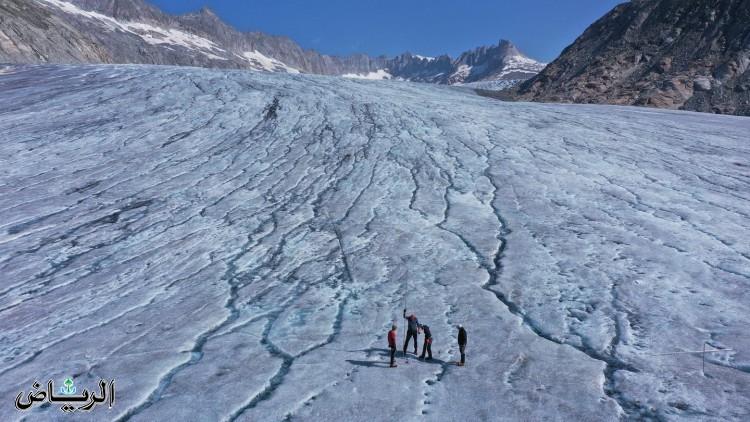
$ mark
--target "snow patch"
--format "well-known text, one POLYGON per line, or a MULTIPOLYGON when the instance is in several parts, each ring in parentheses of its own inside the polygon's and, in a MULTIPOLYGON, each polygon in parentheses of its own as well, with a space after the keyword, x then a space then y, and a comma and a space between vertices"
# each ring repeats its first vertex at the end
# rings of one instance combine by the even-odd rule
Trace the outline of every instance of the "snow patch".
POLYGON ((259 69, 257 70, 264 70, 274 72, 283 72, 297 74, 301 72, 297 69, 289 66, 282 62, 270 57, 264 55, 256 50, 249 52, 244 52, 240 57, 246 60, 259 69))
POLYGON ((525 56, 519 55, 514 55, 512 56, 507 56, 504 61, 505 66, 523 66, 531 68, 540 70, 546 66, 546 63, 539 62, 535 60, 525 56))
POLYGON ((516 55, 514 56, 509 56, 504 59, 503 68, 500 72, 494 75, 494 79, 500 79, 507 75, 515 73, 524 73, 532 76, 540 72, 545 68, 547 64, 532 59, 521 55, 516 55))
POLYGON ((69 2, 58 0, 36 0, 42 3, 46 3, 54 6, 69 14, 73 14, 86 17, 87 18, 100 21, 104 25, 113 30, 118 28, 122 25, 118 21, 111 17, 106 15, 91 11, 84 10, 69 2))
POLYGON ((358 74, 350 73, 341 75, 346 78, 358 79, 379 80, 392 79, 392 75, 384 69, 380 69, 376 71, 363 74, 358 74))
POLYGON ((472 70, 472 66, 461 64, 458 68, 454 73, 450 75, 449 80, 451 84, 461 83, 471 74, 472 70))
POLYGON ((228 61, 229 59, 209 53, 210 52, 200 51, 208 58, 214 60, 228 61))
POLYGON ((435 60, 435 57, 424 56, 420 55, 414 55, 412 56, 421 60, 426 60, 429 62, 435 60))
POLYGON ((453 75, 461 76, 465 77, 469 75, 472 69, 472 66, 471 66, 463 64, 459 66, 457 70, 453 75))
POLYGON ((225 51, 217 46, 214 42, 202 37, 183 31, 175 29, 159 27, 143 23, 128 22, 122 24, 131 32, 136 33, 148 43, 153 45, 166 44, 180 45, 192 49, 199 49, 225 51))
POLYGON ((0 75, 6 75, 15 73, 14 68, 11 66, 0 66, 0 75))

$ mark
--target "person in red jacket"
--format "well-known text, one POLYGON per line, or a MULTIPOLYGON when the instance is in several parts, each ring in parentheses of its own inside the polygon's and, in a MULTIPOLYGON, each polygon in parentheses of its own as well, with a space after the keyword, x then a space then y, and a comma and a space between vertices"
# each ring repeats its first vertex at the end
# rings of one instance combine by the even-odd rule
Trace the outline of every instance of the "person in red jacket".
POLYGON ((388 333, 388 342, 390 350, 390 368, 397 367, 395 363, 396 344, 397 332, 397 327, 394 323, 391 328, 391 329, 388 333))

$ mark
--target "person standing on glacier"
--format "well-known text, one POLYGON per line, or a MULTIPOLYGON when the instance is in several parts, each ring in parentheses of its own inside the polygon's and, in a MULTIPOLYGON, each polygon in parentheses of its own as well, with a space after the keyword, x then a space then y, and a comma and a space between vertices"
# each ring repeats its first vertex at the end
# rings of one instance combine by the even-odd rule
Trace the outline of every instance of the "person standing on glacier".
POLYGON ((413 336, 414 340, 414 354, 417 355, 418 353, 418 335, 421 331, 421 327, 416 316, 412 314, 407 317, 406 312, 406 308, 403 311, 403 316, 407 321, 407 331, 405 340, 403 350, 404 355, 406 355, 406 351, 410 340, 413 336))
POLYGON ((432 360, 432 353, 431 348, 432 340, 431 332, 429 326, 425 325, 421 325, 422 332, 424 333, 424 340, 423 349, 419 359, 425 359, 425 355, 427 354, 426 360, 432 360))
POLYGON ((397 331, 397 327, 394 323, 388 333, 388 341, 390 352, 390 368, 397 367, 395 363, 395 356, 397 345, 396 346, 397 331))
POLYGON ((461 359, 457 366, 465 366, 465 350, 467 342, 467 335, 466 331, 462 325, 458 325, 458 334, 457 339, 461 356, 461 359))

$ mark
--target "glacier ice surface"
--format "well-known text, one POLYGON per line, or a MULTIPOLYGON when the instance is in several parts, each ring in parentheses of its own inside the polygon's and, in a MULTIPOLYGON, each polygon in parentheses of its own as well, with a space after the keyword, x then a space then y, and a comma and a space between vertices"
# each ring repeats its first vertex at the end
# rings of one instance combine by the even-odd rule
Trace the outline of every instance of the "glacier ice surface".
POLYGON ((116 406, 74 415, 77 420, 597 420, 642 419, 747 420, 750 410, 750 151, 748 118, 625 107, 504 103, 453 88, 401 82, 147 66, 7 66, 0 75, 0 251, 0 420, 60 420, 67 417, 54 405, 19 413, 11 403, 35 381, 73 376, 78 385, 95 385, 99 378, 117 379, 116 406), (433 329, 433 363, 399 355, 397 369, 387 369, 386 331, 405 306, 433 329), (456 324, 468 329, 467 367, 456 367, 456 324), (704 375, 699 354, 664 354, 700 349, 703 345, 734 350, 708 355, 704 375))

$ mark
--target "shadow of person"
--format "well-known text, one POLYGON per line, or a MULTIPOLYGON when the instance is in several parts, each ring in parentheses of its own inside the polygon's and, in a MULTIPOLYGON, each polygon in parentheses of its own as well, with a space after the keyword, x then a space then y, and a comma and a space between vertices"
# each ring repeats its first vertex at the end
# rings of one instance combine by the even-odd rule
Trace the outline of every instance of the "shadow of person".
POLYGON ((443 366, 448 365, 452 365, 452 362, 447 362, 443 360, 436 358, 429 359, 423 358, 419 358, 418 361, 422 363, 431 364, 438 364, 443 366))
MULTIPOLYGON (((391 365, 388 360, 383 361, 377 360, 354 360, 348 359, 345 361, 353 365, 367 367, 378 367, 387 368, 391 365)), ((420 363, 445 366, 452 366, 456 364, 453 362, 447 362, 438 358, 427 359, 423 358, 413 358, 412 361, 420 363)), ((390 352, 388 349, 376 348, 369 348, 371 349, 366 349, 351 351, 352 352, 367 352, 369 357, 371 353, 379 352, 380 356, 386 357, 390 357, 390 352)))
POLYGON ((365 352, 368 357, 374 354, 374 353, 378 353, 381 356, 385 356, 389 357, 390 355, 390 350, 385 348, 378 348, 374 347, 372 348, 364 349, 352 350, 348 350, 348 352, 365 352))
POLYGON ((390 366, 389 362, 379 361, 354 360, 349 360, 348 358, 347 362, 353 365, 367 367, 374 367, 387 368, 390 366))

